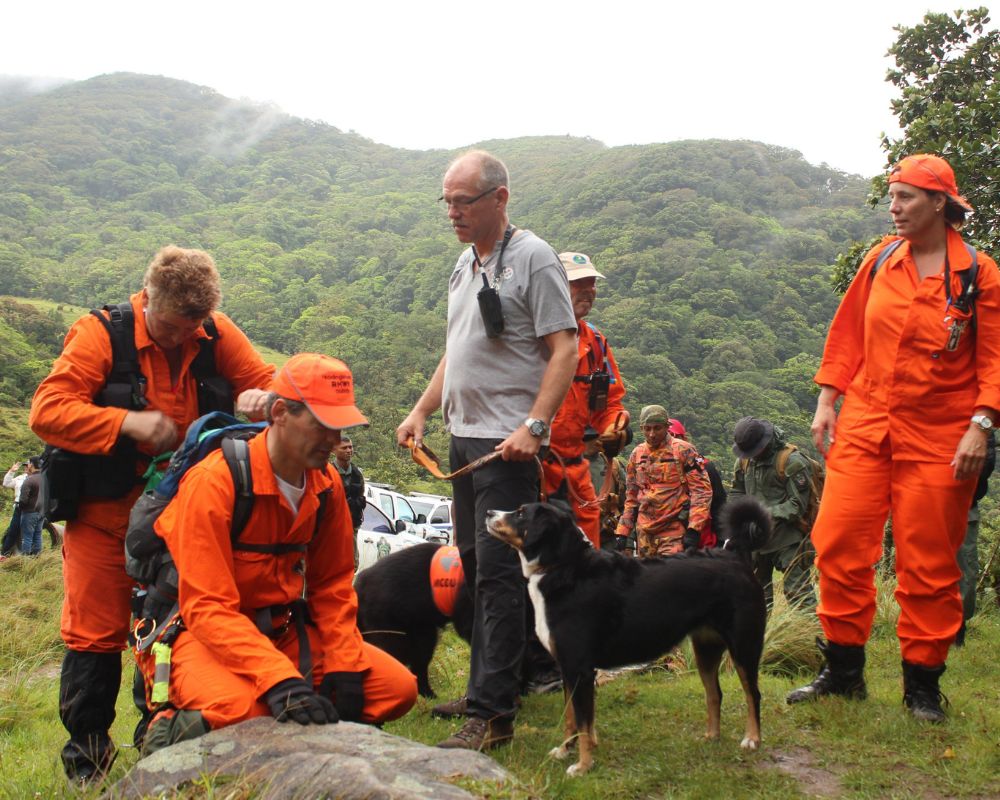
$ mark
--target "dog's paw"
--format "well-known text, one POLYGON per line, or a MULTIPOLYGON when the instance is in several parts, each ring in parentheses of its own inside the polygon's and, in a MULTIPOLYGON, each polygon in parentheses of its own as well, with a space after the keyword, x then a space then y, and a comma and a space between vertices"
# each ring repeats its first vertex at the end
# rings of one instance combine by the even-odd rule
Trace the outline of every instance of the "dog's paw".
POLYGON ((720 731, 706 731, 702 738, 706 741, 718 741, 720 738, 720 731))
POLYGON ((584 774, 590 769, 590 765, 585 765, 581 762, 577 762, 569 767, 566 771, 567 775, 571 776, 576 776, 584 774))
POLYGON ((760 740, 755 738, 745 737, 741 742, 740 746, 742 750, 754 751, 758 750, 760 746, 760 740))
POLYGON ((570 754, 570 748, 563 744, 552 749, 549 753, 550 757, 556 760, 565 760, 570 754))

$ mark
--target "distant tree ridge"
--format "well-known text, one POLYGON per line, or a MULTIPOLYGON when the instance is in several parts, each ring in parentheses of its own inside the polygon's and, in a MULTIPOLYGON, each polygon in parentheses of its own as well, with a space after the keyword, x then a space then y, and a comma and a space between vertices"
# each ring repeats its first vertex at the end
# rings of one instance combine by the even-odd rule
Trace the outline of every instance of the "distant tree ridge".
MULTIPOLYGON (((384 465, 390 477, 409 484, 419 477, 394 453, 390 433, 425 385, 443 348, 447 278, 461 249, 436 201, 442 173, 455 152, 397 150, 338 129, 225 98, 205 87, 158 77, 116 73, 59 87, 40 95, 0 95, 0 285, 17 294, 92 307, 125 298, 137 288, 152 254, 166 242, 205 248, 214 255, 224 278, 224 309, 258 342, 286 352, 313 348, 345 358, 356 374, 360 401, 375 425, 357 438, 362 460, 384 465)), ((631 408, 658 401, 683 418, 702 449, 726 460, 732 423, 747 412, 772 417, 803 445, 812 411, 811 379, 837 298, 829 283, 830 264, 851 244, 887 230, 886 215, 866 207, 867 180, 808 163, 796 151, 755 142, 713 140, 612 148, 590 139, 537 137, 481 143, 507 161, 512 177, 511 219, 547 239, 556 249, 586 251, 605 275, 592 319, 608 335, 623 370, 631 408)), ((15 386, 0 398, 24 406, 39 371, 11 372, 15 386)), ((55 353, 35 348, 43 362, 55 353)))

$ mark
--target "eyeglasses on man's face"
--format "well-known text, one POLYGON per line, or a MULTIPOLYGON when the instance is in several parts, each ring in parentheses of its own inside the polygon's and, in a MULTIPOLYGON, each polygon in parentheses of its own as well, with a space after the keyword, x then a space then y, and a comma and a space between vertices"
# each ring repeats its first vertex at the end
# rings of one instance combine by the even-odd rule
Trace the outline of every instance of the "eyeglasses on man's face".
POLYGON ((452 207, 468 207, 474 204, 488 195, 496 191, 501 187, 495 186, 472 198, 458 197, 447 198, 443 195, 438 198, 438 202, 449 208, 452 207))

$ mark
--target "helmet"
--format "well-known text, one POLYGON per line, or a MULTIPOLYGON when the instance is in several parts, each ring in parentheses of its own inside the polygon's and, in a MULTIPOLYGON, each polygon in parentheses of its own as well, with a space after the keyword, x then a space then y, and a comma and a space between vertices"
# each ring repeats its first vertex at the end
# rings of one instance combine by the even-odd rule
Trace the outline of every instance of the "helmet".
POLYGON ((686 437, 687 434, 684 425, 678 420, 670 417, 668 431, 673 436, 682 437, 686 437))

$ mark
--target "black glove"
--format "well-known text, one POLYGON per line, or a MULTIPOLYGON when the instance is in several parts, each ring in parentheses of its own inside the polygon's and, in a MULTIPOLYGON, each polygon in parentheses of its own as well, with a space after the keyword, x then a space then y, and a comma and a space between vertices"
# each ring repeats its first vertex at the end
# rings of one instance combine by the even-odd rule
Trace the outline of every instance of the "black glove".
POLYGON ((622 552, 626 550, 628 546, 629 538, 628 536, 615 535, 615 551, 622 552))
POLYGON ((314 692, 308 684, 300 678, 290 678, 280 682, 264 693, 264 700, 275 720, 282 723, 292 720, 302 725, 334 723, 338 721, 337 711, 329 699, 314 692))
POLYGON ((349 721, 360 721, 364 706, 364 680, 365 672, 335 672, 324 675, 319 690, 324 699, 332 697, 340 718, 349 721))
POLYGON ((689 527, 685 532, 682 539, 682 543, 685 550, 693 549, 697 549, 699 545, 701 536, 700 532, 689 527))

